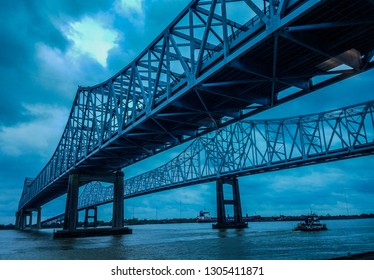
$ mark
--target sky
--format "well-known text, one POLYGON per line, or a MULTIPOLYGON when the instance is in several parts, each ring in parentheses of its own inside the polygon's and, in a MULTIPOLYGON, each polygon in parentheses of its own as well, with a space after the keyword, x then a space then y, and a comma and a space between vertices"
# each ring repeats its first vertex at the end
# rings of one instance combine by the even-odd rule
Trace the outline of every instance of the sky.
MULTIPOLYGON (((87 86, 98 84, 118 72, 135 58, 176 16, 188 4, 189 0, 102 0, 82 1, 66 0, 62 1, 42 0, 35 1, 23 0, 1 0, 0 51, 0 224, 14 223, 19 199, 21 195, 25 177, 35 177, 42 169, 53 154, 64 129, 78 85, 87 86)), ((373 169, 374 157, 361 158, 239 178, 243 212, 252 215, 302 215, 312 210, 320 214, 347 214, 374 213, 374 174, 373 169)), ((208 183, 125 200, 125 218, 151 218, 195 217, 199 211, 205 209, 215 216, 215 183, 208 183)), ((374 99, 374 71, 369 71, 266 112, 256 118, 276 118, 318 112, 358 103, 374 99)), ((183 150, 182 146, 124 169, 127 178, 159 166, 183 150)), ((45 219, 64 212, 65 195, 43 206, 42 216, 45 219)), ((99 219, 110 220, 111 205, 99 207, 99 219)))

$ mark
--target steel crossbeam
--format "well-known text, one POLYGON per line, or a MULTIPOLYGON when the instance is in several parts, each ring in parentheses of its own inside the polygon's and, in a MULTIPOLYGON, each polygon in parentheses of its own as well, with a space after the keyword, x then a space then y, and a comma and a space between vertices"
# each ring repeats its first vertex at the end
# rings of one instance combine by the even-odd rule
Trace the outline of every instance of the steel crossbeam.
MULTIPOLYGON (((337 160, 347 159, 359 156, 372 155, 374 151, 374 101, 324 113, 277 120, 255 121, 244 120, 195 139, 192 144, 176 157, 167 163, 153 170, 126 180, 124 198, 134 197, 160 191, 212 181, 220 178, 249 175, 308 165, 337 160)), ((90 206, 104 204, 112 201, 113 193, 113 186, 105 187, 96 182, 86 186, 80 198, 79 207, 82 209, 90 206)))
MULTIPOLYGON (((31 184, 25 185, 19 204, 19 208, 39 206, 65 193, 68 174, 72 172, 99 172, 110 173, 179 144, 329 85, 373 68, 374 32, 374 6, 371 0, 286 0, 282 1, 268 0, 193 0, 157 38, 127 66, 105 82, 91 87, 78 87, 68 121, 59 143, 50 160, 31 184)), ((279 142, 286 132, 275 127, 268 136, 269 148, 277 149, 276 153, 266 153, 266 157, 282 158, 284 153, 279 142)), ((313 129, 301 125, 300 129, 308 131, 303 140, 311 145, 307 148, 317 152, 320 144, 313 129)), ((257 155, 263 161, 267 160, 257 151, 257 155)))

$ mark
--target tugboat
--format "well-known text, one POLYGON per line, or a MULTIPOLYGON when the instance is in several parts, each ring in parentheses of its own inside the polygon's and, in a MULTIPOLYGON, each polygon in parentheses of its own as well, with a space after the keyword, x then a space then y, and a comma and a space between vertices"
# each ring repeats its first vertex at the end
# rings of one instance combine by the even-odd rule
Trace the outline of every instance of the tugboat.
POLYGON ((324 224, 320 223, 318 216, 315 214, 311 213, 311 215, 305 216, 305 221, 303 222, 298 223, 296 227, 292 230, 295 231, 322 231, 327 230, 326 224, 324 224))

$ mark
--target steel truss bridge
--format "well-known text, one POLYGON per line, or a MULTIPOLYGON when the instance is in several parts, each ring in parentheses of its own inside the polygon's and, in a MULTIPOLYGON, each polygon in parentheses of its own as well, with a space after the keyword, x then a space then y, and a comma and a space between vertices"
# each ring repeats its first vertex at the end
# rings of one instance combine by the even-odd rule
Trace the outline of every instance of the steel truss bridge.
MULTIPOLYGON (((218 178, 230 178, 280 170, 339 160, 347 159, 374 154, 374 101, 317 114, 274 120, 243 120, 195 139, 187 148, 172 160, 157 168, 126 180, 125 184, 124 199, 166 190, 214 181, 218 178)), ((106 186, 100 182, 92 182, 86 185, 79 198, 78 210, 82 210, 113 202, 113 185, 106 186)), ((65 218, 63 214, 47 220, 42 223, 55 222, 65 218)))
MULTIPOLYGON (((174 188, 214 181, 218 178, 243 176, 345 159, 374 154, 374 101, 341 109, 318 114, 284 119, 257 121, 244 120, 195 139, 183 152, 167 163, 153 170, 125 180, 125 187, 124 198, 129 198, 174 188)), ((99 182, 92 182, 86 186, 80 197, 79 208, 82 209, 107 203, 113 202, 113 186, 104 186, 99 182)))
MULTIPOLYGON (((19 204, 19 210, 37 208, 67 192, 67 184, 70 174, 110 174, 143 159, 286 102, 373 68, 374 44, 374 2, 369 0, 269 0, 265 1, 243 0, 193 0, 157 38, 127 66, 105 82, 91 87, 79 87, 64 131, 53 156, 36 178, 26 178, 22 195, 19 204)), ((271 154, 262 152, 262 147, 257 147, 255 154, 262 160, 261 154, 267 157, 271 154)), ((271 156, 281 158, 282 150, 278 151, 271 156)), ((219 172, 227 170, 226 163, 224 167, 216 166, 219 172)), ((293 153, 301 152, 295 142, 293 153)), ((176 172, 177 178, 189 176, 176 172)), ((239 122, 237 126, 245 126, 245 122, 239 122)), ((269 137, 267 145, 273 144, 269 137)), ((277 148, 281 144, 274 142, 277 148)))

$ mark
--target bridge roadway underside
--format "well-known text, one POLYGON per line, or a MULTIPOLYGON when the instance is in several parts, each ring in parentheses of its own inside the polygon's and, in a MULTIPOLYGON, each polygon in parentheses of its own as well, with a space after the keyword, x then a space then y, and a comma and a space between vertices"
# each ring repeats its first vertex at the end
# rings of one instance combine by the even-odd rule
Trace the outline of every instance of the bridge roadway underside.
MULTIPOLYGON (((264 27, 251 37, 229 51, 234 55, 213 65, 203 66, 196 83, 179 88, 175 94, 178 98, 171 97, 167 103, 162 103, 150 118, 144 118, 125 133, 118 135, 108 143, 103 143, 101 148, 77 164, 74 172, 89 173, 110 173, 171 147, 228 124, 221 121, 225 117, 231 117, 235 121, 258 113, 372 68, 372 52, 374 48, 374 5, 372 1, 351 1, 332 0, 322 1, 303 13, 295 17, 277 30, 270 32, 264 27), (334 73, 333 68, 343 63, 353 67, 327 80, 319 83, 311 78, 334 73), (291 87, 300 89, 296 93, 282 97, 278 93, 291 87), (236 51, 242 48, 247 48, 236 56, 236 51), (251 105, 256 109, 248 110, 251 105), (187 139, 180 136, 191 136, 187 139)), ((65 173, 29 201, 25 207, 32 208, 38 207, 66 193, 69 173, 65 173)))

